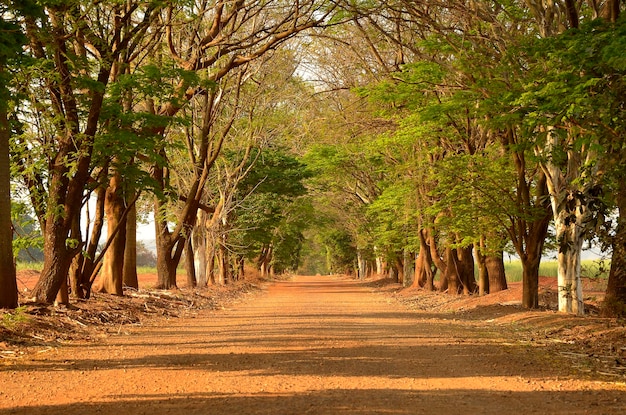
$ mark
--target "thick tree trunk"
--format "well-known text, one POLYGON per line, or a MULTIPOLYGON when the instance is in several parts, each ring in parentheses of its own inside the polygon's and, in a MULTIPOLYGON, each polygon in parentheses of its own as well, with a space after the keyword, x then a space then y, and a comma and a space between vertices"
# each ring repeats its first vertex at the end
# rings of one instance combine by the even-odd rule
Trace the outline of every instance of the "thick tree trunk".
POLYGON ((238 281, 243 280, 245 277, 245 259, 243 255, 237 255, 236 258, 236 271, 234 275, 234 279, 238 281))
POLYGON ((68 247, 66 243, 67 239, 67 232, 61 223, 51 222, 46 227, 44 241, 44 265, 40 277, 33 290, 32 295, 38 301, 49 304, 53 302, 69 273, 69 269, 74 256, 78 251, 68 247))
POLYGON ((458 261, 456 257, 456 250, 450 247, 446 247, 445 249, 443 262, 444 261, 446 265, 445 269, 445 273, 442 273, 442 284, 439 290, 446 291, 450 294, 459 294, 461 290, 461 286, 459 276, 457 269, 457 265, 458 261))
POLYGON ((169 289, 177 289, 177 282, 176 273, 178 262, 174 260, 170 257, 171 251, 171 245, 168 241, 164 241, 157 236, 157 284, 156 288, 168 290, 169 289))
POLYGON ((372 265, 373 269, 372 268, 372 272, 374 272, 378 275, 382 275, 384 271, 384 261, 378 250, 376 246, 374 246, 373 251, 374 257, 374 261, 372 265))
POLYGON ((207 267, 206 269, 207 283, 213 285, 217 284, 217 281, 215 271, 215 260, 216 256, 215 247, 213 243, 207 245, 207 267))
POLYGON ((489 292, 493 293, 508 289, 507 283, 504 264, 503 257, 502 253, 495 255, 490 255, 486 256, 485 260, 485 264, 487 271, 489 282, 489 292))
POLYGON ((472 252, 474 247, 470 245, 470 246, 462 248, 460 247, 456 249, 458 264, 457 268, 459 276, 459 279, 462 285, 462 290, 464 294, 470 294, 476 292, 478 288, 475 277, 474 260, 472 252))
MULTIPOLYGON (((526 163, 524 151, 513 151, 512 155, 517 175, 516 194, 521 212, 513 221, 507 230, 511 240, 522 263, 523 271, 523 278, 522 285, 523 289, 522 300, 523 307, 533 309, 538 307, 538 272, 544 243, 551 217, 551 213, 545 174, 541 172, 534 175, 535 179, 535 186, 531 185, 531 179, 527 177, 528 170, 526 163)), ((513 130, 509 129, 503 136, 503 144, 508 147, 517 145, 513 130)))
POLYGON ((270 271, 272 256, 272 249, 271 245, 262 247, 260 256, 257 262, 258 266, 257 266, 259 270, 262 277, 266 277, 270 276, 271 270, 270 271))
POLYGON ((401 253, 397 253, 394 258, 392 267, 393 267, 395 274, 395 281, 400 284, 404 284, 404 269, 403 254, 401 253))
POLYGON ((427 242, 426 234, 426 230, 423 229, 419 231, 420 245, 419 252, 415 262, 415 267, 414 280, 412 286, 415 287, 423 287, 428 291, 434 291, 434 275, 432 267, 433 263, 430 248, 427 242))
POLYGON ((63 282, 56 297, 55 301, 55 305, 59 305, 61 304, 65 305, 69 305, 69 290, 68 279, 66 278, 63 282))
POLYGON ((124 254, 123 277, 123 285, 129 287, 136 289, 139 289, 137 270, 137 215, 136 204, 132 203, 129 207, 129 211, 126 218, 126 241, 124 254))
POLYGON ((105 206, 105 212, 107 223, 107 240, 112 241, 104 254, 103 265, 99 282, 95 290, 101 292, 117 295, 123 295, 123 279, 124 257, 126 242, 126 225, 124 214, 126 207, 126 202, 123 194, 122 183, 122 179, 120 173, 116 170, 109 181, 109 185, 106 191, 105 206))
MULTIPOLYGON (((15 265, 12 247, 13 234, 11 216, 10 177, 9 140, 10 134, 5 103, 0 102, 0 308, 16 308, 18 305, 18 296, 15 265)), ((2 70, 0 67, 0 75, 2 75, 2 70)))
POLYGON ((584 315, 584 306, 581 276, 581 253, 583 244, 583 240, 578 221, 568 224, 565 222, 569 216, 566 212, 562 212, 555 219, 556 237, 559 244, 559 250, 557 258, 558 262, 558 309, 562 312, 574 313, 580 315, 584 315))
POLYGON ((538 277, 539 267, 541 259, 541 255, 528 254, 521 259, 523 271, 523 279, 522 284, 523 288, 522 303, 523 307, 530 309, 535 309, 539 307, 538 296, 538 277))
POLYGON ((196 278, 198 287, 203 287, 207 286, 208 282, 208 273, 209 275, 207 256, 207 249, 204 237, 196 237, 192 240, 194 241, 193 247, 194 261, 194 271, 196 278))
POLYGON ((602 310, 603 314, 607 316, 626 316, 626 181, 622 179, 619 183, 616 200, 618 211, 617 225, 612 242, 612 256, 605 298, 603 303, 602 310))

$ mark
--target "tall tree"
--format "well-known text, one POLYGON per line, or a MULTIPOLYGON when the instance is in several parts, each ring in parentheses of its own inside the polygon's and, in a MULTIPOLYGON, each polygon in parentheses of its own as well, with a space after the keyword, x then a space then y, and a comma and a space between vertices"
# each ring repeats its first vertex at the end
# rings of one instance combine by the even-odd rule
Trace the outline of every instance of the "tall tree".
MULTIPOLYGON (((217 85, 233 74, 241 82, 247 65, 279 47, 302 31, 325 24, 335 8, 324 1, 308 0, 290 4, 279 1, 258 2, 252 1, 224 2, 220 1, 198 4, 186 9, 168 11, 166 23, 168 47, 173 60, 180 68, 205 73, 204 79, 217 85)), ((199 144, 195 161, 196 171, 194 180, 184 196, 185 201, 174 229, 170 229, 167 217, 164 213, 164 198, 155 199, 156 234, 158 254, 157 267, 159 278, 158 285, 163 288, 176 287, 176 268, 196 219, 196 215, 209 171, 221 148, 223 137, 212 143, 216 99, 221 99, 221 95, 229 89, 214 89, 207 104, 203 130, 204 144, 199 144)), ((169 116, 175 116, 189 99, 199 94, 206 94, 207 88, 190 84, 184 80, 179 80, 178 87, 180 92, 175 100, 151 104, 154 113, 169 116)), ((168 180, 166 164, 161 163, 153 167, 153 177, 159 184, 161 195, 166 194, 168 180)), ((167 160, 166 149, 161 150, 162 160, 167 160)), ((227 130, 222 129, 218 136, 225 137, 227 130)), ((226 117, 235 117, 236 113, 231 111, 226 117)), ((164 134, 167 130, 163 128, 158 132, 164 134)), ((237 93, 238 87, 230 92, 237 93)))
POLYGON ((10 154, 10 143, 11 129, 9 119, 9 113, 14 97, 9 86, 12 78, 11 71, 18 69, 19 59, 22 54, 22 48, 27 40, 17 20, 17 16, 29 14, 30 3, 26 2, 19 7, 3 2, 0 6, 0 68, 0 308, 15 308, 18 304, 18 297, 15 264, 12 242, 13 238, 13 229, 11 217, 11 179, 10 154))
POLYGON ((100 127, 102 107, 114 65, 128 64, 128 51, 134 48, 158 15, 160 5, 156 3, 132 2, 108 4, 77 1, 41 5, 38 17, 26 17, 22 20, 30 42, 29 53, 38 61, 38 70, 31 72, 27 86, 42 85, 48 96, 40 96, 40 102, 47 104, 47 108, 33 101, 28 109, 48 118, 45 123, 49 131, 35 131, 45 149, 47 160, 47 170, 43 175, 33 176, 25 169, 21 170, 27 185, 33 194, 31 198, 37 202, 34 207, 39 217, 44 238, 44 266, 40 278, 33 291, 33 296, 42 302, 52 302, 66 279, 73 258, 82 248, 80 239, 71 228, 80 212, 87 183, 90 179, 94 143, 100 127))

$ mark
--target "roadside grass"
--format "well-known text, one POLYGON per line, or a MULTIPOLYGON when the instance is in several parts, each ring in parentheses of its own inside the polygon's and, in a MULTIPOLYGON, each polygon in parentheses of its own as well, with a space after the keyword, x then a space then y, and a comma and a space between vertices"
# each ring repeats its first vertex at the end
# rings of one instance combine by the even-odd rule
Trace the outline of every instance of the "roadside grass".
POLYGON ((32 270, 40 272, 43 268, 43 262, 22 262, 18 261, 16 264, 16 271, 21 271, 32 270))
MULTIPOLYGON (((598 279, 604 279, 608 278, 608 273, 610 266, 610 261, 606 260, 583 260, 581 266, 581 273, 583 278, 598 279)), ((511 260, 504 262, 507 281, 512 282, 517 282, 522 281, 522 265, 520 260, 511 260)), ((553 277, 557 278, 558 270, 558 264, 556 260, 542 260, 539 271, 539 276, 553 277)))

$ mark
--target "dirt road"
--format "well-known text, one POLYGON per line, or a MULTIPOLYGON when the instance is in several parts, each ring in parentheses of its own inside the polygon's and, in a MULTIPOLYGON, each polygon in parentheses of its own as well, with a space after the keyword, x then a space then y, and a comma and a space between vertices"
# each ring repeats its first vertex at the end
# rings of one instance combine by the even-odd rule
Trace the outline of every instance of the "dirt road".
POLYGON ((626 385, 578 379, 562 356, 554 356, 542 348, 514 340, 496 324, 484 321, 458 320, 451 315, 406 311, 399 305, 353 281, 336 280, 330 277, 298 277, 294 281, 274 283, 267 291, 225 310, 204 313, 194 319, 173 319, 148 326, 126 328, 97 344, 75 344, 44 350, 0 367, 0 415, 9 414, 146 414, 151 415, 174 414, 492 414, 520 413, 581 414, 626 414, 626 385))

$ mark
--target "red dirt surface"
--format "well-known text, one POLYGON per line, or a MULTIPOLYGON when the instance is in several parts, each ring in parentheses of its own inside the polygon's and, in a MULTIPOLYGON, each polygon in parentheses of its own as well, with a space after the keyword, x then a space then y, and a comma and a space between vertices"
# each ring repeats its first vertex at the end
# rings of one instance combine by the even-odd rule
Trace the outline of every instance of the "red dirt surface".
POLYGON ((451 296, 407 289, 384 281, 356 281, 330 276, 316 276, 275 282, 237 296, 225 295, 227 288, 208 293, 139 292, 125 298, 102 296, 78 305, 79 310, 55 311, 54 319, 65 321, 69 330, 79 332, 75 337, 42 340, 40 344, 6 341, 0 352, 0 415, 9 414, 226 414, 500 414, 504 413, 599 414, 626 413, 626 339, 623 322, 595 317, 580 318, 547 311, 528 312, 511 303, 515 289, 483 298, 451 296), (152 311, 148 318, 142 314, 135 322, 110 323, 105 331, 80 331, 81 326, 89 327, 92 316, 118 316, 130 309, 129 318, 139 316, 142 307, 152 311), (197 310, 192 304, 216 297, 222 300, 197 310), (95 311, 100 302, 107 306, 95 311))

